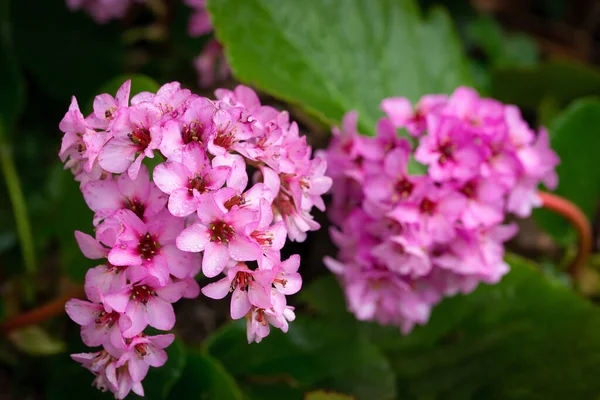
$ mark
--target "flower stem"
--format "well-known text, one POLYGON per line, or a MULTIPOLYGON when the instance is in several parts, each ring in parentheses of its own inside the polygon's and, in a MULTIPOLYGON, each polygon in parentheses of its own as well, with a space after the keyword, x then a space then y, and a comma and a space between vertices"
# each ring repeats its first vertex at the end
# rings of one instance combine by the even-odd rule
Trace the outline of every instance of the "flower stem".
POLYGON ((577 254, 575 258, 569 267, 568 272, 576 281, 581 278, 586 264, 592 250, 592 237, 593 239, 592 228, 588 219, 578 206, 566 199, 558 195, 545 192, 538 192, 543 202, 543 207, 553 211, 567 219, 577 230, 579 237, 579 246, 577 254))
POLYGON ((36 258, 31 226, 28 216, 26 202, 21 187, 20 181, 15 166, 11 147, 5 137, 5 126, 0 119, 0 167, 5 180, 14 215, 26 272, 25 283, 25 291, 29 301, 33 301, 35 290, 32 279, 36 269, 36 258))
POLYGON ((8 333, 16 329, 31 325, 36 325, 64 312, 65 303, 72 298, 80 298, 84 296, 84 292, 83 288, 79 288, 69 293, 54 300, 39 307, 27 312, 8 319, 0 325, 0 331, 4 333, 8 333))

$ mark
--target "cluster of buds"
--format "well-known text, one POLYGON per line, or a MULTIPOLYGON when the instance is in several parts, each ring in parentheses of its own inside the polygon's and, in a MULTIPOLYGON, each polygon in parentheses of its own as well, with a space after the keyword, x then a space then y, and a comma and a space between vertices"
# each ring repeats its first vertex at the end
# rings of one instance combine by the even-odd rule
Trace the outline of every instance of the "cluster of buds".
POLYGON ((172 334, 150 335, 145 333, 147 326, 168 332, 175 324, 174 301, 199 296, 200 289, 194 277, 201 271, 207 278, 224 277, 201 289, 206 296, 220 300, 232 291, 231 314, 233 319, 246 318, 248 341, 258 342, 269 334, 270 325, 286 332, 295 315, 285 296, 298 292, 302 283, 298 270, 300 258, 296 255, 282 261, 280 252, 287 239, 303 242, 308 232, 320 228, 310 214, 312 207, 325 208, 321 196, 331 185, 331 178, 324 176, 326 164, 322 158, 312 158, 312 151, 288 114, 261 104, 256 94, 248 87, 239 86, 234 90, 216 90, 216 101, 195 95, 175 82, 164 85, 156 93, 142 92, 129 99, 130 84, 127 80, 113 97, 104 93, 95 98, 92 113, 84 118, 75 98, 59 127, 64 134, 59 156, 78 181, 86 202, 94 214, 94 236, 76 231, 75 237, 86 258, 102 260, 100 265, 88 271, 85 282, 86 301, 73 299, 65 305, 68 315, 81 326, 82 340, 90 347, 102 346, 101 351, 72 356, 96 375, 95 386, 114 392, 117 398, 124 398, 130 390, 142 395, 141 382, 150 366, 160 367, 167 359, 164 349, 174 340, 172 334), (165 160, 149 172, 142 160, 161 156, 165 160))
POLYGON ((387 116, 378 122, 376 137, 360 136, 356 130, 357 113, 346 114, 341 129, 334 127, 332 140, 326 155, 329 176, 334 179, 332 204, 329 210, 330 220, 338 227, 331 230, 332 239, 339 248, 337 259, 327 258, 325 263, 338 277, 345 290, 348 306, 358 319, 398 326, 407 334, 416 324, 427 323, 432 307, 446 296, 470 292, 481 282, 496 284, 510 267, 503 261, 505 242, 517 232, 516 224, 503 224, 508 212, 520 217, 529 216, 533 207, 542 205, 537 190, 540 182, 553 189, 557 183, 555 168, 559 160, 549 146, 547 133, 543 128, 536 134, 523 119, 516 107, 480 97, 473 89, 459 88, 451 95, 428 95, 421 98, 414 109, 406 98, 387 98, 380 104, 387 116), (403 130, 405 139, 398 136, 398 128, 403 130))

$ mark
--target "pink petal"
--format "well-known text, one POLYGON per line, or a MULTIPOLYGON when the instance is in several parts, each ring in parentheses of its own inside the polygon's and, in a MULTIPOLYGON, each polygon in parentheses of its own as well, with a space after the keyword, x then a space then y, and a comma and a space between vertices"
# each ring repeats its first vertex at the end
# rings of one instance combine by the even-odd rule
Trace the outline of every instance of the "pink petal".
POLYGON ((125 338, 130 338, 135 336, 142 332, 146 327, 149 323, 146 309, 150 303, 149 301, 145 306, 138 301, 130 301, 125 313, 131 320, 131 326, 122 333, 125 338))
POLYGON ((248 289, 248 298, 251 304, 258 308, 268 309, 272 306, 271 301, 271 289, 260 285, 254 282, 251 282, 248 289))
POLYGON ((104 302, 112 309, 122 314, 126 310, 130 300, 130 293, 128 290, 127 292, 109 293, 104 296, 104 302))
MULTIPOLYGON (((155 350, 148 352, 144 358, 144 362, 151 366, 156 367, 160 367, 166 363, 167 359, 167 353, 161 348, 155 348, 155 350)), ((162 336, 168 336, 167 334, 162 336)))
POLYGON ((221 299, 227 296, 230 290, 231 282, 227 277, 221 279, 202 288, 202 293, 206 296, 213 299, 221 299))
POLYGON ((198 200, 190 192, 187 188, 181 188, 173 191, 169 197, 168 206, 169 211, 175 216, 180 217, 185 217, 197 211, 198 205, 198 200))
POLYGON ((98 314, 103 311, 102 306, 98 304, 91 303, 87 301, 83 301, 78 299, 70 299, 65 305, 65 310, 71 319, 78 324, 83 326, 93 324, 98 314))
POLYGON ((191 172, 190 176, 202 173, 208 168, 210 168, 210 163, 203 147, 197 142, 191 142, 184 147, 182 151, 182 164, 191 172))
POLYGON ((282 293, 286 295, 291 295, 297 293, 301 289, 302 283, 302 279, 299 273, 294 273, 292 274, 287 274, 283 277, 286 281, 285 286, 280 286, 282 287, 277 289, 282 293))
POLYGON ((127 172, 129 176, 132 180, 136 179, 142 164, 143 159, 147 156, 145 153, 140 153, 134 161, 129 167, 127 170, 127 172))
POLYGON ((75 231, 75 238, 82 252, 86 258, 93 259, 97 259, 106 258, 108 253, 108 249, 101 245, 96 239, 89 235, 79 231, 75 231))
POLYGON ((142 359, 134 356, 129 359, 128 366, 129 373, 133 382, 141 382, 145 378, 147 374, 149 369, 149 365, 145 361, 145 357, 142 359))
POLYGON ((142 259, 138 252, 137 247, 128 247, 125 245, 121 245, 123 246, 118 246, 111 249, 108 255, 108 259, 111 264, 118 266, 131 266, 138 265, 142 264, 142 259))
POLYGON ((105 209, 116 210, 121 208, 123 199, 116 182, 112 180, 101 180, 97 181, 93 181, 89 182, 82 187, 82 192, 88 207, 94 211, 104 210, 105 209))
POLYGON ((156 297, 152 297, 148 302, 146 306, 148 322, 149 325, 157 329, 167 331, 173 328, 175 321, 175 314, 172 305, 168 302, 156 297))
POLYGON ((194 270, 196 265, 201 264, 200 255, 198 254, 192 253, 179 250, 174 244, 164 246, 160 249, 161 253, 165 258, 167 260, 168 268, 171 274, 176 277, 182 279, 190 275, 194 270))
POLYGON ((167 162, 157 165, 153 172, 153 178, 154 182, 160 190, 170 195, 174 190, 188 187, 188 181, 192 174, 183 164, 171 161, 167 161, 167 162))
POLYGON ((204 250, 210 239, 211 234, 208 228, 201 224, 194 224, 183 230, 176 240, 177 247, 181 250, 191 252, 199 252, 204 250))
POLYGON ((255 261, 259 259, 262 254, 262 250, 259 245, 245 237, 240 234, 236 234, 229 243, 229 254, 231 258, 237 261, 255 261))
POLYGON ((113 138, 107 143, 101 151, 98 157, 99 164, 104 170, 115 173, 124 173, 134 161, 137 150, 135 144, 128 140, 124 140, 119 138, 113 138))
POLYGON ((131 180, 128 175, 124 174, 120 176, 117 182, 120 193, 125 197, 131 199, 137 199, 138 201, 142 201, 148 198, 150 190, 150 179, 148 170, 146 166, 142 165, 135 180, 131 180))
POLYGON ((231 318, 235 320, 244 317, 250 310, 252 306, 249 300, 249 295, 246 291, 236 288, 232 295, 230 306, 230 310, 231 318))
POLYGON ((215 242, 209 242, 206 246, 203 256, 202 271, 206 277, 211 278, 216 276, 222 272, 230 258, 227 244, 226 245, 215 242))
POLYGON ((175 338, 176 337, 172 334, 163 334, 159 335, 148 337, 148 338, 153 345, 160 349, 164 349, 172 344, 175 338))
POLYGON ((177 282, 171 283, 165 286, 160 288, 156 288, 155 290, 157 294, 161 299, 172 303, 176 302, 180 300, 183 294, 187 289, 188 284, 184 281, 179 281, 177 282))

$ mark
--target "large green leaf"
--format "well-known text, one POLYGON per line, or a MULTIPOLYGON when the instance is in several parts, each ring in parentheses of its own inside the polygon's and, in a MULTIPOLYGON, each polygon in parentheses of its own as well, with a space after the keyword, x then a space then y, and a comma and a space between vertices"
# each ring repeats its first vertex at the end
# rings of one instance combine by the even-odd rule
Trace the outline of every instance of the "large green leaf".
MULTIPOLYGON (((473 294, 447 299, 435 308, 430 321, 426 326, 417 328, 409 336, 402 336, 397 328, 384 328, 371 324, 363 324, 363 328, 388 357, 396 374, 399 399, 482 399, 596 399, 600 391, 600 382, 597 378, 600 373, 600 311, 594 306, 556 282, 550 281, 528 262, 516 257, 509 257, 512 271, 497 285, 481 285, 473 294)), ((309 289, 311 304, 322 303, 326 298, 326 286, 330 286, 329 296, 336 296, 335 281, 330 279, 315 290, 309 289)), ((339 313, 344 311, 317 307, 322 311, 339 313)))
POLYGON ((353 395, 358 399, 373 400, 394 398, 396 390, 393 374, 387 361, 376 347, 363 335, 355 329, 347 330, 322 318, 299 316, 290 326, 289 332, 285 334, 274 328, 268 337, 259 344, 247 345, 244 324, 232 323, 214 335, 208 342, 209 352, 223 363, 229 372, 239 381, 241 386, 256 394, 252 398, 263 399, 257 393, 267 393, 274 387, 288 398, 297 399, 301 392, 287 392, 284 388, 295 389, 303 391, 322 388, 353 395))
POLYGON ((87 98, 103 83, 122 71, 124 66, 124 51, 120 39, 120 30, 117 23, 98 26, 93 20, 82 13, 74 13, 69 10, 63 0, 19 0, 13 2, 11 13, 14 30, 15 48, 23 65, 33 76, 41 88, 51 97, 67 102, 71 95, 76 93, 79 98, 87 98))
POLYGON ((356 108, 360 113, 362 130, 366 133, 373 133, 375 122, 380 117, 379 104, 383 98, 391 96, 405 96, 414 101, 425 93, 448 92, 460 85, 470 82, 457 38, 446 12, 439 8, 432 11, 428 18, 423 20, 414 0, 317 0, 295 1, 263 0, 215 0, 208 3, 218 39, 224 44, 227 56, 235 76, 278 97, 300 105, 327 123, 338 122, 346 112, 356 108))
MULTIPOLYGON (((600 147, 600 136, 597 132, 600 128, 600 101, 596 99, 584 99, 574 103, 550 124, 551 145, 561 159, 561 163, 557 168, 559 183, 556 193, 574 202, 591 219, 595 215, 600 197, 600 169, 597 162, 597 152, 600 147)), ((545 210, 539 210, 535 215, 538 223, 560 241, 567 241, 574 238, 571 226, 561 217, 545 210)))
POLYGON ((243 400, 242 392, 233 378, 224 368, 219 361, 207 354, 192 350, 189 350, 187 364, 184 370, 181 378, 177 383, 170 394, 169 399, 177 400, 182 399, 191 400, 195 399, 212 400, 243 400))

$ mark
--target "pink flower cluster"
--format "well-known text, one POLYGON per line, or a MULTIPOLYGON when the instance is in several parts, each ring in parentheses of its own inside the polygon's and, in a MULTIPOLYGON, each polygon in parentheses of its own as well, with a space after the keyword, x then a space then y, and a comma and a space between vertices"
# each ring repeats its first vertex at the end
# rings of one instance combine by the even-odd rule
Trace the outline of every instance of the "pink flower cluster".
MULTIPOLYGON (((223 53, 223 49, 220 43, 215 38, 211 38, 205 45, 201 53, 194 60, 194 65, 198 73, 198 83, 200 87, 209 87, 213 85, 217 82, 228 78, 231 73, 230 68, 223 53)), ((190 36, 195 37, 203 36, 211 33, 213 28, 209 13, 206 9, 206 0, 185 0, 185 3, 194 10, 188 25, 188 32, 190 36)))
POLYGON ((103 24, 115 19, 121 19, 125 14, 132 3, 137 2, 143 2, 146 0, 66 0, 67 7, 73 11, 82 10, 91 15, 94 20, 99 24, 103 24))
POLYGON ((81 335, 86 346, 103 346, 99 352, 72 356, 96 375, 95 385, 123 399, 130 390, 143 395, 141 383, 149 368, 164 365, 167 356, 164 350, 173 340, 173 334, 149 335, 145 333, 147 326, 167 332, 176 324, 173 303, 182 298, 195 298, 201 290, 194 278, 200 271, 209 279, 222 274, 223 278, 207 285, 201 291, 208 297, 222 299, 231 291, 231 315, 233 319, 246 318, 248 340, 258 342, 269 334, 270 325, 285 331, 295 316, 285 297, 300 290, 302 281, 298 271, 300 260, 297 254, 283 261, 280 252, 287 239, 303 242, 308 232, 320 228, 310 214, 312 207, 325 208, 321 196, 331 185, 331 179, 325 176, 326 162, 320 158, 312 158, 312 151, 288 114, 260 104, 257 96, 249 87, 239 86, 233 91, 218 89, 214 100, 198 96, 174 82, 164 85, 156 93, 142 92, 129 99, 130 84, 127 80, 115 95, 101 94, 94 99, 92 114, 84 118, 75 98, 59 127, 64 135, 59 155, 67 168, 72 170, 88 205, 94 212, 94 236, 76 231, 75 237, 85 257, 103 261, 86 274, 85 291, 89 301, 70 300, 65 307, 69 316, 81 326, 81 335), (155 157, 165 159, 150 172, 142 160, 155 157))
POLYGON ((329 166, 328 173, 334 180, 330 218, 337 227, 331 230, 332 239, 339 248, 338 259, 326 258, 326 264, 338 277, 345 289, 349 309, 360 319, 398 326, 407 334, 416 324, 426 324, 433 306, 446 296, 472 292, 479 282, 497 283, 510 267, 503 261, 504 242, 517 232, 514 224, 502 225, 508 212, 523 217, 530 215, 532 208, 542 205, 536 190, 541 181, 551 189, 558 183, 554 169, 558 162, 556 154, 549 148, 547 132, 543 129, 536 134, 522 118, 518 109, 491 99, 481 98, 470 88, 459 88, 451 95, 430 95, 422 97, 414 109, 406 98, 387 98, 380 104, 387 115, 378 122, 376 138, 361 136, 357 131, 357 115, 354 111, 345 116, 341 130, 336 127, 326 158, 329 166), (409 140, 397 136, 398 127, 408 133, 409 140))

